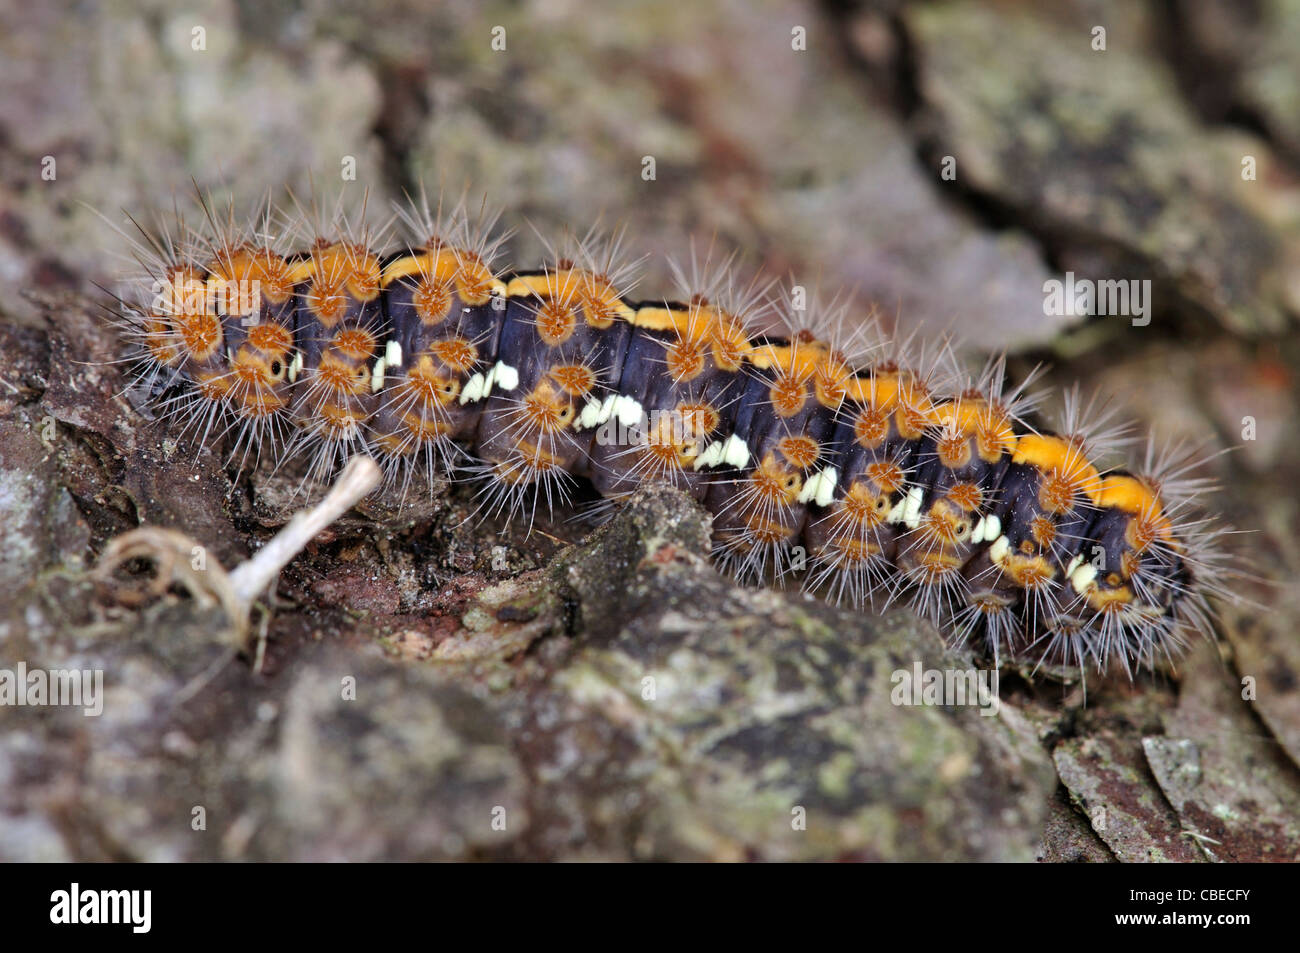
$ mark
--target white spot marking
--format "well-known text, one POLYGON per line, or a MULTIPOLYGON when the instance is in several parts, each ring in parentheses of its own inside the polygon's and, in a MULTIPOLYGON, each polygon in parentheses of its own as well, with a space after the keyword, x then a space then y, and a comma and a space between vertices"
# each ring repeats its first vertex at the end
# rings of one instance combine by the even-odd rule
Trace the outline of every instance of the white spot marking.
POLYGON ((694 468, 697 472, 706 467, 714 467, 727 464, 739 469, 745 467, 750 459, 749 449, 744 440, 733 434, 723 441, 714 441, 695 459, 694 468))
POLYGON ((1098 569, 1089 562, 1085 562, 1069 574, 1071 584, 1077 593, 1083 594, 1093 587, 1094 582, 1098 574, 1098 569))
POLYGON ((981 518, 974 530, 972 536, 972 543, 977 544, 993 541, 1001 535, 1001 521, 996 515, 988 515, 981 518))
POLYGON ((906 497, 900 497, 885 518, 885 522, 891 524, 897 524, 902 522, 904 509, 906 504, 906 497))
POLYGON ((723 449, 723 462, 739 469, 747 466, 750 460, 750 451, 745 441, 738 436, 733 434, 727 440, 723 449))
POLYGON ((624 395, 616 395, 613 400, 611 409, 613 415, 617 416, 619 423, 625 428, 630 428, 639 424, 643 417, 643 409, 641 404, 631 397, 624 395))
POLYGON ((502 362, 498 362, 494 369, 495 376, 494 381, 495 385, 504 390, 510 391, 518 388, 519 378, 518 370, 502 362))
POLYGON ((517 369, 499 361, 495 366, 486 373, 475 373, 468 381, 462 391, 459 400, 461 405, 486 399, 491 393, 495 385, 503 390, 513 390, 518 386, 519 378, 517 369))
POLYGON ((604 412, 607 405, 612 405, 613 397, 607 397, 604 402, 589 397, 574 426, 578 430, 594 428, 608 419, 608 414, 604 412))
POLYGON ((472 375, 463 388, 458 402, 462 405, 472 402, 476 402, 483 398, 491 390, 491 377, 495 371, 491 370, 485 375, 480 372, 472 375))
POLYGON ((813 501, 819 506, 826 507, 833 501, 834 493, 838 480, 838 469, 830 465, 814 475, 805 483, 798 497, 798 501, 802 503, 813 501))
POLYGON ((703 452, 698 455, 694 463, 694 469, 698 471, 706 467, 718 466, 722 458, 723 442, 713 442, 707 446, 703 452))
POLYGON ((891 511, 886 521, 893 523, 901 523, 914 530, 920 524, 920 520, 924 488, 919 486, 913 486, 908 489, 905 495, 891 511))

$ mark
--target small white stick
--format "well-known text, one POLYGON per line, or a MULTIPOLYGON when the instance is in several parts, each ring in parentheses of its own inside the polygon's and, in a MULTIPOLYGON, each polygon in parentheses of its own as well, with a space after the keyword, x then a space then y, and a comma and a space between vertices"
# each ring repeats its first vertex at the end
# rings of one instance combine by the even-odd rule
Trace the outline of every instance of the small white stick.
MULTIPOLYGON (((273 584, 281 570, 319 534, 375 488, 381 480, 381 470, 368 455, 353 457, 327 495, 313 508, 297 512, 286 526, 250 559, 229 572, 214 561, 202 566, 194 566, 193 555, 200 547, 184 533, 146 525, 115 537, 106 547, 95 573, 106 579, 124 563, 135 558, 151 559, 159 569, 149 593, 160 597, 172 583, 184 586, 202 606, 219 603, 232 624, 232 636, 236 649, 243 649, 247 643, 249 616, 256 600, 273 584)), ((259 644, 258 668, 264 646, 259 644)))
POLYGON ((286 526, 250 559, 230 571, 229 580, 236 596, 247 607, 271 585, 285 566, 303 550, 314 537, 343 515, 377 486, 381 479, 381 470, 371 457, 362 455, 351 459, 325 498, 313 508, 297 512, 286 526))

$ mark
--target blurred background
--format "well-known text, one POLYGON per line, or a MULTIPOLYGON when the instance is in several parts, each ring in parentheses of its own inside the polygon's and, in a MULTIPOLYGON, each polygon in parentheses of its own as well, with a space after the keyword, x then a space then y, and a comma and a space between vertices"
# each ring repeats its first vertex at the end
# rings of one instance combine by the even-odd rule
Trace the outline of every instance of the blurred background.
MULTIPOLYGON (((27 4, 0 2, 0 289, 79 286, 119 268, 120 242, 92 213, 149 215, 199 186, 248 207, 265 193, 339 183, 346 165, 380 208, 415 187, 485 196, 513 227, 529 221, 544 235, 601 221, 630 227, 636 252, 653 254, 642 292, 662 293, 664 253, 681 255, 689 235, 740 249, 750 264, 851 292, 908 323, 952 329, 985 349, 1045 347, 1073 322, 1043 315, 1042 282, 1057 272, 1154 279, 1160 323, 1192 320, 1248 334, 1279 332, 1299 310, 1300 6, 1291 0, 1233 2, 914 3, 715 0, 696 4, 533 2, 124 2, 27 4), (1242 180, 1244 156, 1253 157, 1254 179, 1242 180)), ((542 253, 533 230, 521 226, 512 251, 521 267, 542 253)))
MULTIPOLYGON (((854 296, 854 315, 876 308, 905 331, 957 334, 973 352, 1011 351, 1017 374, 1045 361, 1054 395, 1074 381, 1105 394, 1159 439, 1233 450, 1207 467, 1223 486, 1214 508, 1247 533, 1239 543, 1264 581, 1242 584, 1259 605, 1227 612, 1223 646, 1200 646, 1186 664, 1197 690, 1102 693, 1068 726, 1040 711, 1039 734, 1054 741, 1053 763, 1075 803, 1121 784, 1133 803, 1158 801, 1152 771, 1171 805, 1140 815, 1145 841, 1118 827, 1097 836, 1122 860, 1195 852, 1181 833, 1223 803, 1266 820, 1231 842, 1230 856, 1245 860, 1298 842, 1300 736, 1300 547, 1296 316, 1300 316, 1300 0, 1097 0, 904 3, 900 0, 716 0, 692 3, 440 0, 377 3, 147 0, 139 3, 0 1, 0 322, 38 325, 44 308, 26 293, 68 290, 103 298, 93 285, 117 278, 125 248, 102 219, 162 213, 197 186, 250 208, 263 195, 341 182, 348 171, 379 207, 417 188, 484 196, 515 229, 504 263, 533 266, 560 229, 626 224, 633 254, 649 254, 640 296, 669 290, 665 256, 687 254, 689 238, 739 252, 747 266, 854 296), (1066 275, 1152 282, 1151 323, 1047 314, 1043 282, 1066 275), (1200 738, 1199 759, 1216 785, 1182 799, 1167 743, 1200 738), (1250 675, 1261 688, 1249 708, 1238 701, 1236 682, 1250 675)), ((1060 794, 1048 859, 1106 858, 1060 794)))

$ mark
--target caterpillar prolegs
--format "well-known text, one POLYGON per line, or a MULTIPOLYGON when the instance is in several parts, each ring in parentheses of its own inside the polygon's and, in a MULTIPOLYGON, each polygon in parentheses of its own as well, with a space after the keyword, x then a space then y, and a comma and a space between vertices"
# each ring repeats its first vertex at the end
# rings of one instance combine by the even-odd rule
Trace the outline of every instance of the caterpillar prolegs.
POLYGON ((1008 391, 999 359, 965 376, 947 348, 929 356, 906 341, 887 341, 866 321, 809 300, 801 288, 778 300, 768 284, 738 282, 730 267, 675 267, 676 295, 662 300, 632 298, 633 274, 618 237, 569 239, 536 271, 498 269, 492 219, 475 222, 462 206, 445 215, 421 200, 399 210, 410 239, 386 251, 383 236, 341 215, 282 217, 268 203, 245 224, 202 203, 202 227, 178 226, 132 239, 141 270, 120 319, 138 348, 132 359, 163 409, 205 439, 222 438, 236 460, 305 461, 310 478, 325 477, 352 454, 371 453, 388 473, 385 492, 404 493, 420 467, 475 481, 480 511, 530 517, 536 508, 567 506, 575 480, 584 479, 610 501, 653 479, 674 484, 713 513, 716 553, 724 565, 748 580, 790 576, 833 599, 861 607, 907 601, 957 641, 972 641, 997 661, 1133 670, 1181 647, 1188 631, 1212 629, 1210 596, 1223 590, 1218 530, 1197 515, 1195 498, 1207 488, 1186 456, 1152 449, 1131 471, 1112 464, 1127 432, 1072 392, 1054 429, 1034 427, 1034 401, 1024 385, 1008 391))

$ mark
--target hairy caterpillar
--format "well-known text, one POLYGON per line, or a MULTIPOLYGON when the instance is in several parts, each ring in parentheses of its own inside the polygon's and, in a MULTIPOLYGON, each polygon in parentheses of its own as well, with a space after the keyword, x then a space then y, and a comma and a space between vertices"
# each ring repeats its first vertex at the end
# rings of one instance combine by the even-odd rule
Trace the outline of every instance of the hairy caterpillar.
POLYGON ((795 574, 806 587, 858 606, 905 599, 957 641, 972 640, 996 661, 1131 670, 1180 648, 1188 630, 1212 631, 1210 596, 1224 593, 1220 531, 1194 514, 1194 499, 1207 488, 1185 455, 1148 451, 1134 472, 1107 465, 1126 433, 1072 392, 1056 430, 1034 429, 1026 386, 1007 391, 1000 359, 964 376, 946 349, 929 358, 903 341, 866 341, 868 323, 846 336, 842 309, 771 297, 763 284, 738 284, 728 268, 675 267, 676 298, 636 302, 619 239, 573 238, 536 271, 506 272, 494 266, 493 217, 475 223, 462 205, 445 215, 422 199, 398 210, 411 238, 396 249, 342 212, 281 217, 268 202, 245 224, 202 203, 202 223, 132 240, 142 270, 119 318, 138 349, 130 359, 165 411, 204 439, 223 438, 238 463, 270 455, 279 463, 304 460, 309 478, 328 476, 351 454, 370 453, 385 467, 389 492, 406 492, 415 468, 428 467, 474 480, 481 512, 530 517, 537 506, 565 507, 578 477, 612 502, 648 480, 671 482, 711 510, 718 560, 742 577, 759 580, 795 574))

